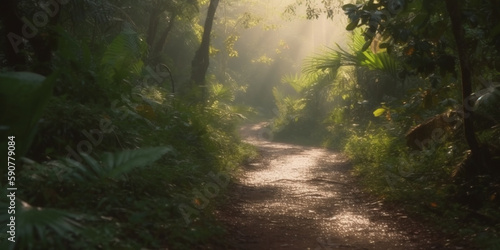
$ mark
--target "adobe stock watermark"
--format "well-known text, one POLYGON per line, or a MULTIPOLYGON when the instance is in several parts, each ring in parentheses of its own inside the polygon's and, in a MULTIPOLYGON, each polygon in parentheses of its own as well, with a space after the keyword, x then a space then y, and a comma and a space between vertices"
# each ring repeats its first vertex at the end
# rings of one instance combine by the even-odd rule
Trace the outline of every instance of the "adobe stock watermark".
POLYGON ((23 24, 19 34, 10 31, 7 35, 8 40, 13 48, 15 53, 19 53, 19 47, 24 41, 24 39, 29 39, 33 38, 38 35, 39 29, 45 27, 49 23, 50 19, 56 16, 59 12, 62 5, 69 3, 69 0, 49 0, 37 2, 41 10, 37 11, 31 18, 31 20, 26 17, 22 17, 21 20, 23 24))
POLYGON ((230 176, 226 173, 220 172, 216 174, 211 171, 206 176, 207 181, 203 187, 203 191, 196 188, 192 188, 191 204, 187 204, 183 203, 177 207, 188 226, 192 221, 192 216, 197 214, 208 206, 210 202, 210 199, 213 199, 219 195, 221 191, 229 184, 230 180, 230 176))
MULTIPOLYGON (((77 143, 75 148, 66 145, 67 158, 82 162, 81 153, 84 153, 90 155, 96 147, 97 147, 102 143, 105 134, 111 133, 114 131, 115 127, 109 118, 104 117, 99 120, 98 128, 80 131, 87 140, 82 140, 77 143)), ((166 72, 161 71, 161 65, 157 65, 154 71, 149 65, 145 68, 147 75, 143 77, 139 84, 132 89, 132 93, 131 100, 138 102, 143 101, 139 95, 141 89, 151 85, 150 80, 153 79, 160 85, 170 74, 166 72)), ((118 107, 120 100, 114 100, 111 104, 110 108, 111 112, 120 114, 118 118, 120 120, 124 120, 131 115, 126 107, 118 107)), ((121 100, 126 100, 128 98, 124 95, 121 95, 121 100)))

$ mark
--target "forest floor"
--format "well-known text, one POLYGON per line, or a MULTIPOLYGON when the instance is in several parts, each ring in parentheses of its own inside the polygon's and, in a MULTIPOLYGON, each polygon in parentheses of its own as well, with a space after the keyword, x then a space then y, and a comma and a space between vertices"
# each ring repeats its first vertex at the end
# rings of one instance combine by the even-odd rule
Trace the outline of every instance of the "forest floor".
POLYGON ((217 212, 217 217, 228 229, 229 245, 225 248, 236 249, 396 249, 467 249, 452 244, 445 237, 406 215, 402 209, 394 205, 390 206, 362 192, 351 173, 348 161, 341 154, 319 148, 272 142, 267 139, 266 122, 245 126, 240 130, 244 139, 258 148, 261 157, 245 165, 235 183, 229 188, 228 201, 217 212))

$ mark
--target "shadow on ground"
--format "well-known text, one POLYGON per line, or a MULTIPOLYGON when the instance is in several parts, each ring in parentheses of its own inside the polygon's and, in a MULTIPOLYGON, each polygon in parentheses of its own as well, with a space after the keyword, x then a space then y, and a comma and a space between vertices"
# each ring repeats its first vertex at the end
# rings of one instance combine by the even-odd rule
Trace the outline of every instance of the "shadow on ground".
POLYGON ((318 148, 272 142, 268 140, 269 136, 265 122, 243 127, 240 132, 246 141, 256 146, 261 153, 261 158, 244 166, 240 178, 230 187, 229 202, 218 210, 217 216, 228 229, 230 248, 237 249, 389 249, 462 249, 450 246, 446 239, 438 236, 433 232, 395 209, 386 209, 381 202, 362 193, 350 173, 350 165, 341 154, 318 148))

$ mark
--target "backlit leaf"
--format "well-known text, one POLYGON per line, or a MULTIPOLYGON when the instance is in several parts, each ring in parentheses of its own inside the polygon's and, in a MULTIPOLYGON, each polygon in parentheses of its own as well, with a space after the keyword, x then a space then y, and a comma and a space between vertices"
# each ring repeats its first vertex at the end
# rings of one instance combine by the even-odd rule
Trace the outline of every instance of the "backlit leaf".
POLYGON ((381 116, 382 115, 386 112, 386 109, 382 108, 379 108, 373 112, 374 116, 377 117, 381 116))

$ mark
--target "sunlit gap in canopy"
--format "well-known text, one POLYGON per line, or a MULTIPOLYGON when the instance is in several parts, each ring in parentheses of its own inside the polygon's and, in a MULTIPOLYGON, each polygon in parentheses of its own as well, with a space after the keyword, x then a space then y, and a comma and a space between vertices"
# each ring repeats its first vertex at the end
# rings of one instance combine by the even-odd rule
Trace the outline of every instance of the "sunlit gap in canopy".
POLYGON ((345 29, 347 21, 343 11, 339 9, 333 19, 327 19, 326 15, 321 15, 319 19, 309 20, 305 19, 306 9, 296 9, 296 15, 286 19, 284 15, 286 6, 296 1, 281 1, 261 1, 245 7, 244 11, 263 17, 262 23, 249 29, 240 30, 240 37, 235 45, 235 49, 241 52, 239 57, 231 59, 230 65, 249 65, 240 71, 249 85, 246 95, 257 98, 247 100, 248 104, 269 108, 274 105, 272 91, 273 87, 279 85, 283 76, 288 75, 294 75, 300 73, 305 59, 321 52, 326 46, 334 47, 336 43, 343 45, 347 33, 345 29))
POLYGON ((314 54, 319 52, 326 46, 332 47, 336 44, 345 45, 346 34, 345 27, 347 23, 347 18, 340 9, 335 15, 333 20, 329 19, 323 14, 318 19, 308 20, 304 17, 306 12, 305 8, 296 10, 296 15, 289 20, 285 20, 283 16, 286 6, 296 1, 290 0, 266 2, 263 7, 267 12, 264 16, 270 19, 265 21, 267 27, 273 26, 275 28, 266 30, 262 27, 257 27, 244 31, 241 40, 247 40, 251 41, 253 47, 260 48, 256 50, 264 50, 266 55, 273 59, 286 56, 294 62, 293 69, 289 69, 290 73, 295 72, 299 72, 304 59, 314 54))

